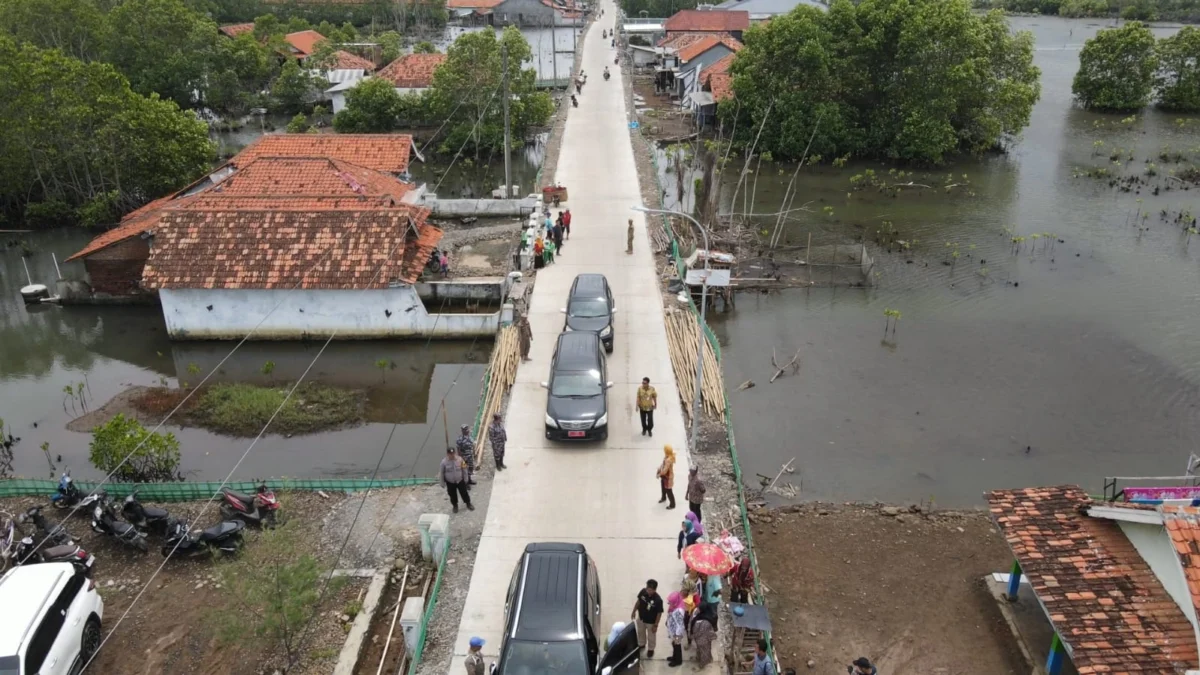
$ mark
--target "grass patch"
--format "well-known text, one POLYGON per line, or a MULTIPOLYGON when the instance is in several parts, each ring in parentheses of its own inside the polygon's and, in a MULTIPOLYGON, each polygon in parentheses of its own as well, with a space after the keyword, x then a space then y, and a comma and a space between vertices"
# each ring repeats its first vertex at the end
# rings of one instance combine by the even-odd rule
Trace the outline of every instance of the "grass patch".
MULTIPOLYGON (((189 417, 197 424, 215 432, 237 436, 253 436, 259 432, 283 402, 290 386, 267 387, 248 384, 224 384, 208 385, 201 393, 195 409, 189 417)), ((308 383, 300 386, 276 416, 269 431, 285 435, 312 433, 357 423, 362 420, 366 397, 363 391, 343 389, 315 383, 308 383)))

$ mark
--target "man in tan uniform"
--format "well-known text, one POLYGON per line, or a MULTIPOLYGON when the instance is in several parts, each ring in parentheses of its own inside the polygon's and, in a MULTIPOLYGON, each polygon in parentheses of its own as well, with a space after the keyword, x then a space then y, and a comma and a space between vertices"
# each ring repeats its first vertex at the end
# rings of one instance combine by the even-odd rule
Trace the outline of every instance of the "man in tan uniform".
POLYGON ((633 254, 634 228, 633 220, 629 219, 628 223, 627 234, 627 254, 633 254))

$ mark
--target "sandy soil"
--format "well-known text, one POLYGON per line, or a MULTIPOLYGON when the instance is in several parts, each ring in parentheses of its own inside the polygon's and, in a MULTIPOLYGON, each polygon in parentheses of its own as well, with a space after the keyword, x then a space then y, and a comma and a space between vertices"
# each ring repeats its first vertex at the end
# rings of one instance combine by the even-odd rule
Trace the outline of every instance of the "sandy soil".
POLYGON ((894 509, 868 505, 807 504, 753 512, 752 521, 762 581, 770 587, 767 595, 774 631, 772 636, 782 667, 804 672, 838 673, 857 656, 868 656, 882 673, 923 675, 970 672, 974 675, 1003 675, 1029 672, 996 606, 980 581, 985 574, 1005 570, 1011 563, 1011 555, 984 512, 940 512, 930 515, 894 509))

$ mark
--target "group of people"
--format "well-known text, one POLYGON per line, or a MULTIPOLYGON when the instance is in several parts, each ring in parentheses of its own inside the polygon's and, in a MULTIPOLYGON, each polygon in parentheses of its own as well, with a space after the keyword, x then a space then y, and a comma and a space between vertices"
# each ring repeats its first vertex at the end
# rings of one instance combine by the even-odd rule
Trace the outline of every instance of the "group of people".
POLYGON ((551 218, 550 211, 547 207, 543 213, 544 219, 542 225, 533 243, 534 267, 540 268, 553 263, 556 255, 561 255, 565 239, 569 239, 572 217, 569 209, 559 212, 556 219, 551 218))
MULTIPOLYGON (((469 425, 463 424, 454 446, 448 447, 439 469, 439 478, 442 485, 447 491, 452 505, 452 513, 458 513, 460 498, 468 510, 474 510, 469 493, 470 487, 476 485, 474 478, 476 467, 475 441, 471 436, 471 429, 469 425)), ((486 431, 491 446, 496 471, 508 469, 504 462, 507 437, 500 413, 495 413, 486 431)))

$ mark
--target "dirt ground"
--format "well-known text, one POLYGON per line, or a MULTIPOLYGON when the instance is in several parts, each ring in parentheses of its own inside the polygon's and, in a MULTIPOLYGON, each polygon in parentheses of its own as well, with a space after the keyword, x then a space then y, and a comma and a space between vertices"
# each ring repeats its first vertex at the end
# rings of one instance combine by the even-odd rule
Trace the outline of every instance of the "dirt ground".
POLYGON ((693 119, 690 113, 682 112, 680 106, 668 96, 655 93, 652 75, 639 73, 633 77, 634 95, 642 97, 644 103, 636 105, 640 112, 639 119, 643 134, 652 140, 663 140, 683 138, 693 133, 693 119))
POLYGON ((929 515, 905 509, 867 505, 805 504, 755 511, 752 517, 756 549, 773 625, 772 637, 782 667, 802 672, 839 673, 854 659, 866 655, 882 673, 921 675, 967 673, 974 675, 1004 675, 1029 672, 1001 615, 981 581, 985 574, 1008 569, 1012 556, 984 512, 939 512, 929 515))

